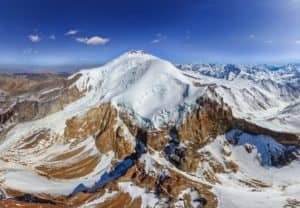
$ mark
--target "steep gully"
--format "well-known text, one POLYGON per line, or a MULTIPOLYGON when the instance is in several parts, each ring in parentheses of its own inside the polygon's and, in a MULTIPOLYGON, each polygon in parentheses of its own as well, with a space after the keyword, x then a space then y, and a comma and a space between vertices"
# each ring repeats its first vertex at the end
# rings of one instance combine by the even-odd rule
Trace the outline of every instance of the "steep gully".
POLYGON ((76 194, 80 192, 94 192, 98 189, 103 187, 108 183, 122 176, 126 173, 128 169, 132 167, 135 163, 141 156, 141 155, 147 151, 146 149, 147 145, 147 133, 144 131, 140 129, 137 134, 136 139, 136 141, 135 152, 125 158, 115 166, 114 170, 113 171, 104 173, 95 184, 91 187, 87 187, 83 184, 79 184, 72 192, 69 196, 73 196, 76 194))

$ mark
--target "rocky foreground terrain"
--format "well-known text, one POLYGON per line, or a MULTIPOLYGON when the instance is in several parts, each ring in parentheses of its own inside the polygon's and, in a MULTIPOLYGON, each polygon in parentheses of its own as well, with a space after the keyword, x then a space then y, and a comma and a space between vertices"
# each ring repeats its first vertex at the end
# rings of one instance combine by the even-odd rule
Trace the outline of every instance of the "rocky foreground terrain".
POLYGON ((300 207, 300 115, 299 111, 300 95, 300 66, 290 65, 284 67, 219 65, 176 65, 141 51, 130 51, 111 61, 102 67, 81 71, 68 77, 52 74, 44 74, 0 75, 0 207, 153 207, 258 208, 278 207, 291 208, 300 207))

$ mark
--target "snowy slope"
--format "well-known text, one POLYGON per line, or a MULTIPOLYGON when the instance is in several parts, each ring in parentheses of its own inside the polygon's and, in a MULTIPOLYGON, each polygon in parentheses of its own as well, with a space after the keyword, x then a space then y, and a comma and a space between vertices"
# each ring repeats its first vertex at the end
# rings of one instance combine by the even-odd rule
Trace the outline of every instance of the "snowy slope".
POLYGON ((300 66, 295 64, 279 66, 261 65, 256 66, 240 65, 213 65, 197 64, 195 65, 177 65, 177 67, 181 69, 186 73, 197 77, 204 83, 213 83, 217 85, 216 91, 223 97, 225 102, 231 106, 233 111, 234 115, 250 120, 262 126, 277 130, 294 132, 299 133, 300 129, 299 123, 296 118, 300 118, 300 112, 296 108, 298 102, 299 104, 300 96, 300 66), (284 109, 289 109, 290 113, 283 114, 284 109))
POLYGON ((201 96, 203 92, 200 87, 195 87, 189 79, 179 70, 169 62, 156 57, 141 51, 133 51, 124 54, 112 61, 102 67, 88 70, 83 70, 78 73, 82 75, 75 85, 82 91, 89 90, 86 94, 87 98, 91 97, 98 103, 110 102, 120 109, 126 110, 133 110, 140 119, 144 121, 150 121, 154 126, 158 127, 166 122, 175 122, 182 117, 182 113, 189 110, 193 105, 197 97, 201 96))
MULTIPOLYGON (((300 178, 299 174, 300 168, 300 158, 288 165, 280 168, 271 166, 269 167, 261 165, 261 153, 263 148, 266 147, 266 143, 270 144, 271 149, 280 153, 283 147, 270 138, 263 138, 262 135, 260 140, 255 136, 247 135, 241 135, 241 140, 239 144, 235 145, 227 145, 225 135, 217 137, 214 141, 198 151, 203 152, 207 151, 211 153, 213 158, 220 163, 223 164, 228 161, 233 161, 238 166, 238 170, 235 174, 229 171, 225 173, 216 174, 216 176, 221 183, 214 185, 214 191, 218 197, 219 203, 218 207, 223 208, 237 208, 241 207, 246 208, 264 208, 268 207, 277 208, 281 208, 288 204, 290 199, 299 199, 300 193, 300 178), (250 145, 253 147, 252 152, 247 152, 246 147, 250 145), (226 152, 230 152, 230 154, 224 155, 223 148, 227 148, 226 152)), ((199 169, 196 174, 200 179, 202 176, 202 169, 207 167, 199 166, 199 169)))
POLYGON ((237 129, 232 129, 232 130, 226 133, 226 139, 232 143, 236 143, 238 145, 243 145, 250 144, 255 146, 257 150, 260 155, 261 164, 265 166, 266 165, 270 166, 274 163, 278 161, 282 158, 284 157, 285 151, 287 151, 286 147, 278 143, 269 136, 261 135, 254 135, 247 133, 245 133, 237 129))

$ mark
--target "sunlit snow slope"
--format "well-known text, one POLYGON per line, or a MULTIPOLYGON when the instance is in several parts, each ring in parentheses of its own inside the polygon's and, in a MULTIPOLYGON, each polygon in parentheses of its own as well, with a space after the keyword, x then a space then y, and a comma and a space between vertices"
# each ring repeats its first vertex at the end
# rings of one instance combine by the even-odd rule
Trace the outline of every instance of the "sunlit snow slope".
POLYGON ((190 109, 195 102, 196 98, 203 94, 202 89, 193 85, 192 81, 179 70, 169 62, 158 58, 142 51, 133 51, 124 54, 116 59, 110 62, 102 67, 89 70, 83 70, 77 73, 83 74, 76 84, 81 91, 88 90, 86 97, 97 103, 111 102, 120 108, 134 111, 141 120, 145 121, 149 120, 154 126, 158 127, 166 122, 175 122, 182 117, 181 113, 190 109))
POLYGON ((300 98, 300 66, 296 64, 278 66, 260 65, 256 66, 240 65, 226 65, 189 64, 185 65, 176 65, 186 73, 191 74, 199 78, 203 82, 216 84, 216 91, 223 97, 225 102, 231 106, 233 111, 236 116, 248 119, 260 125, 276 130, 300 133, 300 111, 298 111, 300 98))

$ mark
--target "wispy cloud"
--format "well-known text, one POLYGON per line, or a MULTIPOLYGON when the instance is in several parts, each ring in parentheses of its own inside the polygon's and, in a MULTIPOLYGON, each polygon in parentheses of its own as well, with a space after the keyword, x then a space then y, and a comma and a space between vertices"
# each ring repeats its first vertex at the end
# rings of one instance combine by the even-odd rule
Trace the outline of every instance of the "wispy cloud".
POLYGON ((300 44, 300 40, 296 40, 295 42, 296 44, 300 44))
POLYGON ((290 0, 291 3, 299 4, 298 3, 300 4, 300 0, 290 0))
POLYGON ((155 39, 154 38, 151 42, 152 44, 156 44, 159 43, 167 38, 167 36, 166 36, 161 33, 157 33, 155 39))
POLYGON ((41 41, 41 39, 39 35, 29 35, 28 37, 31 42, 36 42, 34 43, 41 41))
POLYGON ((271 40, 265 40, 264 43, 268 44, 272 44, 274 42, 271 40))
POLYGON ((56 36, 55 35, 51 35, 50 37, 49 35, 49 39, 54 40, 56 40, 56 36))
POLYGON ((250 34, 249 37, 250 39, 254 39, 256 37, 255 34, 250 34))
POLYGON ((68 36, 75 35, 80 31, 74 29, 72 30, 70 30, 64 34, 68 36))
POLYGON ((76 37, 76 41, 82 43, 89 45, 104 45, 110 41, 110 39, 109 38, 105 38, 98 36, 94 36, 89 38, 86 37, 82 38, 83 37, 77 38, 76 37))

